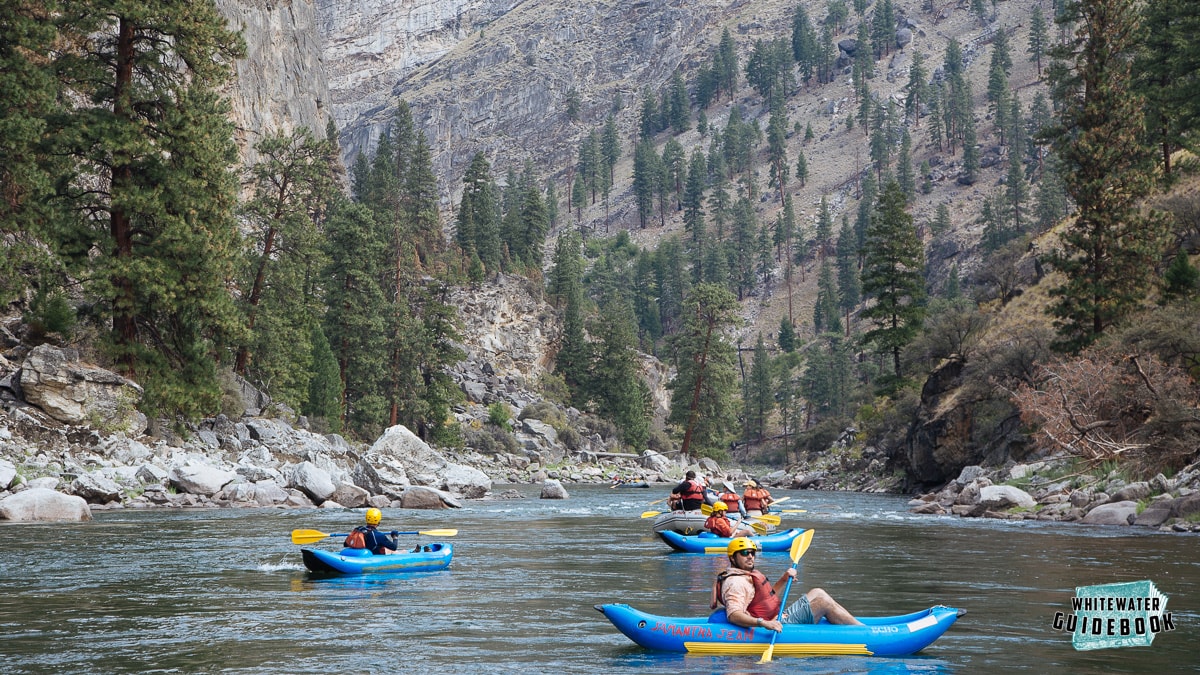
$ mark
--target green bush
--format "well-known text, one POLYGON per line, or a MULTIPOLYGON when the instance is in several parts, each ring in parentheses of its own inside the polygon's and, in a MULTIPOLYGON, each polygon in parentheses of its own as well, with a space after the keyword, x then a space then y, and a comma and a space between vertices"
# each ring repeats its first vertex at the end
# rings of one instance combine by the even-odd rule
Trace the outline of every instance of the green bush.
POLYGON ((488 421, 492 424, 505 430, 511 432, 512 429, 509 421, 511 418, 511 411, 508 405, 501 401, 497 401, 488 407, 489 416, 488 421))

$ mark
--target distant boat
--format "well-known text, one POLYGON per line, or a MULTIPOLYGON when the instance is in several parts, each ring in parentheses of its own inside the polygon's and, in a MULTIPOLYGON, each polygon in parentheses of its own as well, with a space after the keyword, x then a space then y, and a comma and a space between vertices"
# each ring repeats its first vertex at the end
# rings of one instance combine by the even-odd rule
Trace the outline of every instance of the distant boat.
POLYGON ((651 486, 645 481, 619 481, 611 484, 609 488, 648 488, 651 486))

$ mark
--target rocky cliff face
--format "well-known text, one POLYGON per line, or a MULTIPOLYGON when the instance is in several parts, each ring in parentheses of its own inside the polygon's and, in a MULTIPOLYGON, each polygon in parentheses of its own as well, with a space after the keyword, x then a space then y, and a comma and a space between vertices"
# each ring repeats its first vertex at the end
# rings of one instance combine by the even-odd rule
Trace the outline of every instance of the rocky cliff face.
POLYGON ((322 34, 345 158, 371 148, 391 119, 395 97, 403 97, 413 109, 415 121, 431 137, 434 161, 449 206, 458 191, 458 181, 474 153, 482 150, 495 166, 518 166, 530 159, 544 172, 566 168, 577 152, 575 139, 601 124, 618 98, 626 104, 620 122, 629 129, 643 86, 657 91, 681 64, 699 54, 704 41, 719 38, 719 25, 749 3, 739 0, 684 2, 615 1, 592 3, 554 0, 518 3, 507 12, 503 2, 355 3, 352 10, 329 1, 320 5, 322 34), (566 100, 575 89, 582 105, 578 122, 567 119, 566 100))
POLYGON ((232 29, 241 30, 247 46, 247 57, 236 64, 236 82, 228 91, 244 161, 249 165, 257 159, 253 146, 265 134, 278 130, 289 131, 306 126, 319 136, 323 135, 329 115, 329 92, 318 30, 318 17, 315 4, 307 0, 216 0, 217 8, 229 19, 232 29))

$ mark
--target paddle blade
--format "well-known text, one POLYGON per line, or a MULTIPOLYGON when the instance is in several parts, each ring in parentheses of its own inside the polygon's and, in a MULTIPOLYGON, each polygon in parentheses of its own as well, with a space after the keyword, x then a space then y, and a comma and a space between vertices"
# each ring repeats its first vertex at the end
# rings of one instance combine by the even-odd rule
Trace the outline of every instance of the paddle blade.
POLYGON ((771 504, 772 506, 783 503, 790 500, 791 498, 789 495, 784 497, 777 500, 772 500, 771 504))
POLYGON ((779 516, 768 514, 764 514, 759 516, 752 516, 753 519, 766 523, 777 526, 781 524, 781 517, 779 516))
POLYGON ((759 535, 767 534, 769 532, 768 528, 765 524, 757 522, 748 522, 747 524, 759 535))
POLYGON ((783 513, 807 513, 808 511, 804 509, 784 509, 780 511, 783 513))
POLYGON ((315 543, 324 539, 332 535, 320 531, 308 529, 298 529, 291 532, 291 539, 293 544, 306 544, 315 543))
POLYGON ((774 648, 774 642, 772 642, 764 652, 759 662, 760 663, 768 663, 772 660, 772 656, 774 648))
POLYGON ((707 504, 702 504, 700 508, 702 514, 707 515, 712 515, 712 507, 707 504))
POLYGON ((435 529, 433 530, 418 531, 418 534, 426 536, 439 537, 452 537, 458 534, 458 529, 435 529))
POLYGON ((811 544, 812 539, 815 531, 811 529, 806 529, 794 540, 790 550, 790 557, 794 565, 798 563, 800 559, 806 552, 811 544))
POLYGON ((648 518, 654 517, 660 515, 661 512, 652 510, 650 511, 646 511, 642 513, 640 517, 643 519, 648 518))

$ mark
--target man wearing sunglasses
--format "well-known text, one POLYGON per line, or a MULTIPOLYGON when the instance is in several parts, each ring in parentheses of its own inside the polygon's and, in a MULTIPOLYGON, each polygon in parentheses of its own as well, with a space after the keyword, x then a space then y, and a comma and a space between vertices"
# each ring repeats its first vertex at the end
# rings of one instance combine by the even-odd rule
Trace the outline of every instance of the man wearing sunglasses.
POLYGON ((785 609, 782 622, 778 620, 781 602, 780 596, 789 578, 795 576, 795 568, 791 567, 772 585, 764 574, 756 569, 758 549, 753 541, 743 536, 732 540, 726 548, 731 566, 717 575, 712 592, 712 609, 724 604, 728 620, 733 624, 749 628, 759 627, 774 631, 782 631, 782 623, 815 624, 824 618, 833 624, 862 625, 852 614, 834 600, 823 589, 813 588, 785 609))

